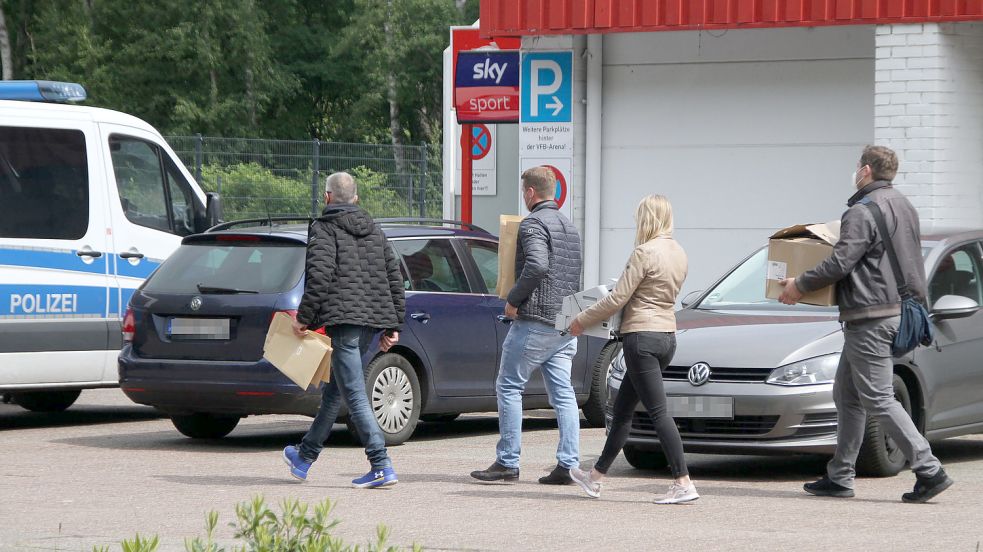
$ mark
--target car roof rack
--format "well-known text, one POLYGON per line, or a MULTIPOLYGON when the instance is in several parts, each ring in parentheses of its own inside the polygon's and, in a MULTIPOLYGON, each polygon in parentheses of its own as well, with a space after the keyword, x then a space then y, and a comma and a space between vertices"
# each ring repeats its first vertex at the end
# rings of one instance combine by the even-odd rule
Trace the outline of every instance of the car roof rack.
POLYGON ((206 230, 206 232, 213 232, 230 229, 239 226, 248 225, 269 226, 272 228, 276 223, 291 222, 303 222, 308 224, 313 220, 311 217, 293 216, 278 216, 274 217, 269 217, 249 219, 244 219, 220 223, 206 230))
POLYGON ((421 224, 434 225, 436 224, 457 226, 466 229, 489 233, 484 229, 474 224, 461 221, 445 219, 425 218, 418 218, 410 217, 398 218, 381 218, 375 219, 375 222, 382 224, 421 224))

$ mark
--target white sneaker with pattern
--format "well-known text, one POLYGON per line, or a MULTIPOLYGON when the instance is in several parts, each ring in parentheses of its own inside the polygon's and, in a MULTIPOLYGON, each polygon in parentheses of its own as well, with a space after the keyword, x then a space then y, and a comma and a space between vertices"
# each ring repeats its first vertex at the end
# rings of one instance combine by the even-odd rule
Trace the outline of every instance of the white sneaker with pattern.
POLYGON ((582 470, 577 467, 574 467, 569 470, 570 478, 581 487, 589 497, 596 498, 600 498, 601 488, 601 483, 593 481, 590 477, 590 473, 582 470))
POLYGON ((694 501, 700 498, 693 483, 685 486, 673 482, 670 486, 668 492, 664 495, 658 497, 653 501, 657 504, 676 504, 690 502, 694 501))

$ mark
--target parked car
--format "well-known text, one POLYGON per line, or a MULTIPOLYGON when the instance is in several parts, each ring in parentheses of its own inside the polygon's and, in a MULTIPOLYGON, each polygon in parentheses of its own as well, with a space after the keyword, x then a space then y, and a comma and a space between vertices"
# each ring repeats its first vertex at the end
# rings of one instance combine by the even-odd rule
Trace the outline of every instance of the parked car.
MULTIPOLYGON (((185 237, 180 247, 133 295, 123 323, 124 346, 119 357, 120 386, 126 395, 137 403, 151 405, 167 413, 180 433, 197 438, 217 438, 229 434, 243 416, 274 413, 315 415, 320 401, 319 389, 300 390, 262 357, 263 340, 275 311, 295 313, 303 293, 307 224, 271 220, 224 223, 205 233, 185 237)), ((498 271, 497 238, 478 227, 440 221, 424 226, 417 220, 379 220, 400 261, 406 292, 406 322, 398 344, 387 353, 379 352, 377 335, 364 358, 370 401, 388 445, 401 443, 411 436, 419 421, 451 421, 463 412, 496 411, 495 383, 500 352, 508 327, 502 315, 505 303, 494 294, 498 271)), ((593 338, 581 339, 572 372, 574 390, 588 420, 599 427, 603 424, 605 362, 593 360, 612 351, 616 344, 593 338)), ((531 378, 523 405, 528 409, 549 406, 542 377, 531 378)))
MULTIPOLYGON (((689 294, 678 312, 677 355, 663 373, 670 406, 687 452, 728 454, 808 453, 833 454, 837 417, 832 395, 832 384, 844 342, 835 307, 789 306, 765 298, 766 248, 757 250, 704 292, 689 294)), ((893 384, 895 396, 929 440, 983 432, 983 314, 979 313, 983 297, 983 230, 930 234, 922 237, 931 313, 937 341, 896 360, 893 384)), ((873 419, 869 421, 856 468, 864 475, 885 476, 897 474, 905 465, 904 455, 873 419)), ((649 416, 639 409, 633 419, 625 457, 636 468, 659 469, 667 465, 649 416)), ((626 369, 620 354, 613 362, 608 379, 609 410, 626 369)))

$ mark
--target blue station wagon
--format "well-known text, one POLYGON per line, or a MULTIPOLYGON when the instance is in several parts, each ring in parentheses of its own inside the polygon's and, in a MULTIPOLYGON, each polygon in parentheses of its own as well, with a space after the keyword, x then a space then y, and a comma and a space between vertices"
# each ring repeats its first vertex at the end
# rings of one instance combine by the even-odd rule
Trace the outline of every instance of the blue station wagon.
MULTIPOLYGON (((320 403, 320 389, 301 390, 263 358, 263 342, 275 312, 295 313, 302 295, 308 225, 297 220, 268 219, 224 223, 207 232, 186 237, 181 245, 133 295, 123 323, 124 345, 119 358, 120 385, 125 394, 136 403, 154 406, 169 415, 179 432, 194 438, 219 438, 231 432, 243 416, 262 414, 315 414, 320 403)), ((419 421, 453 421, 460 413, 496 411, 495 383, 502 344, 509 327, 503 316, 504 302, 494 294, 498 269, 497 237, 473 225, 414 219, 380 219, 390 244, 400 260, 406 294, 406 321, 397 346, 382 354, 377 335, 363 358, 370 402, 388 445, 402 443, 412 435, 419 421)), ((571 375, 578 400, 590 425, 603 426, 606 370, 619 345, 596 338, 581 338, 571 375)), ((549 407, 543 379, 535 376, 528 383, 524 406, 529 409, 549 407)))

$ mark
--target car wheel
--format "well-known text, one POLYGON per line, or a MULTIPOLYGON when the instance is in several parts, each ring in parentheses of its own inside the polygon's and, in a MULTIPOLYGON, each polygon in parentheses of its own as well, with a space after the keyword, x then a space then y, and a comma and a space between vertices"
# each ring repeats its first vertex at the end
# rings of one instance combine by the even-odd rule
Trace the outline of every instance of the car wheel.
POLYGON ((662 470, 668 467, 668 460, 665 455, 661 450, 643 450, 631 445, 627 445, 623 448, 624 456, 630 465, 637 469, 646 470, 662 470))
POLYGON ((621 343, 613 340, 603 348, 592 366, 591 379, 588 400, 581 409, 590 427, 599 428, 605 426, 605 416, 604 412, 608 397, 607 388, 607 381, 613 361, 621 350, 621 343))
POLYGON ((80 396, 81 390, 63 390, 59 391, 32 392, 16 394, 13 397, 13 401, 25 409, 36 412, 60 412, 65 410, 71 406, 77 399, 80 396))
MULTIPOLYGON (((904 468, 907 461, 902 451, 895 441, 884 431, 879 422, 869 416, 866 423, 865 436, 858 457, 856 466, 858 475, 873 477, 890 477, 896 475, 904 468)), ((894 396, 910 417, 912 411, 911 398, 903 379, 896 373, 893 377, 894 396)))
MULTIPOLYGON (((402 444, 413 434, 420 417, 422 395, 418 378, 410 362, 399 354, 388 353, 375 358, 366 368, 366 387, 370 408, 384 436, 386 445, 391 446, 402 444)), ((355 438, 361 441, 360 435, 353 431, 355 438)), ((353 425, 349 419, 349 428, 353 430, 353 425)))
POLYGON ((203 413, 196 413, 188 415, 175 415, 171 417, 172 423, 179 432, 188 437, 198 439, 218 439, 227 435, 239 424, 240 418, 235 416, 225 416, 203 413))
POLYGON ((457 419, 460 415, 460 413, 446 413, 444 414, 429 414, 421 415, 420 420, 425 422, 438 423, 448 423, 453 421, 457 419))

